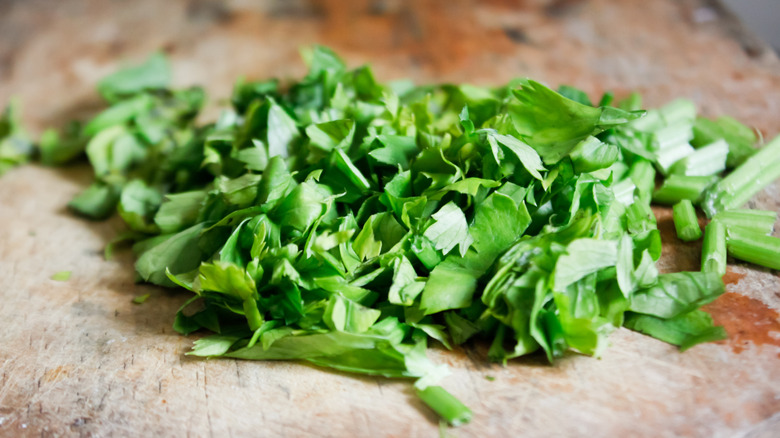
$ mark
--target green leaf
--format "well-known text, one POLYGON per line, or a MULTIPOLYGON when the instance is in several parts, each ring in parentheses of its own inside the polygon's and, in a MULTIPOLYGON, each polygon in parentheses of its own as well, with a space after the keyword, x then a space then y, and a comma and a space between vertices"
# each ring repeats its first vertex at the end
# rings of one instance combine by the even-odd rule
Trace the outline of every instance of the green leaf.
POLYGON ((631 314, 626 318, 625 327, 643 333, 668 343, 679 346, 681 352, 699 343, 709 342, 726 339, 727 335, 722 326, 715 327, 709 314, 700 310, 695 310, 669 319, 664 319, 652 316, 639 314, 631 314))
POLYGON ((108 100, 113 100, 119 96, 129 95, 137 93, 144 90, 166 88, 170 82, 171 76, 169 64, 165 56, 161 53, 154 53, 142 64, 137 66, 127 67, 112 74, 104 78, 99 82, 97 87, 99 92, 108 100))
POLYGON ((202 255, 198 243, 199 237, 204 228, 204 223, 200 223, 175 234, 162 235, 139 242, 134 247, 137 257, 135 267, 139 275, 146 281, 156 284, 171 287, 175 285, 167 278, 166 269, 175 274, 191 271, 200 264, 202 255))
POLYGON ((563 291, 571 284, 590 274, 597 272, 605 268, 616 265, 617 259, 617 242, 609 240, 600 240, 589 238, 583 238, 572 241, 566 248, 566 254, 560 256, 555 266, 554 277, 554 287, 556 291, 563 291))
POLYGON ((308 126, 305 131, 311 142, 315 146, 323 150, 328 151, 336 149, 344 149, 348 150, 351 145, 355 132, 355 124, 353 120, 349 119, 341 119, 308 126))
POLYGON ((119 200, 118 209, 119 214, 132 230, 144 232, 155 232, 156 226, 150 222, 162 202, 162 196, 158 190, 148 186, 141 180, 136 179, 127 184, 123 189, 119 200))
POLYGON ((519 140, 511 136, 498 134, 490 134, 487 139, 491 142, 495 141, 506 147, 517 157, 528 172, 535 178, 539 180, 543 179, 540 172, 546 170, 537 152, 531 147, 519 140))
POLYGON ((172 194, 167 194, 159 209, 154 217, 154 221, 164 235, 175 232, 192 225, 197 221, 199 214, 206 197, 206 192, 199 190, 172 194))
POLYGON ((118 186, 95 182, 69 202, 68 206, 80 214, 93 219, 105 219, 114 212, 120 197, 121 190, 118 186))
POLYGON ((380 255, 389 251, 406 233, 404 229, 398 223, 391 214, 383 212, 370 216, 353 242, 352 247, 361 260, 369 259, 380 255))
POLYGON ((610 107, 596 108, 578 103, 563 96, 535 81, 527 79, 520 82, 521 88, 513 90, 513 95, 518 100, 510 105, 509 110, 515 130, 535 148, 545 163, 552 164, 558 161, 586 137, 597 134, 607 128, 621 125, 641 117, 642 113, 630 112, 610 107))
POLYGON ((726 290, 719 274, 706 272, 682 272, 659 275, 657 284, 637 292, 631 297, 631 303, 629 309, 634 312, 661 318, 671 318, 691 311, 714 300, 726 290))
POLYGON ((290 149, 295 141, 301 137, 300 132, 294 119, 280 106, 271 100, 271 105, 268 111, 268 122, 267 143, 270 157, 278 156, 286 158, 290 155, 290 149))
POLYGON ((380 315, 381 311, 363 306, 353 301, 341 297, 337 295, 333 295, 329 300, 323 316, 323 321, 331 330, 344 331, 355 333, 362 333, 366 331, 376 322, 380 315))
POLYGON ((463 257, 470 246, 474 241, 468 231, 468 225, 462 210, 453 202, 449 202, 431 216, 434 220, 433 224, 424 231, 423 235, 432 242, 437 250, 441 250, 443 254, 447 254, 457 246, 459 247, 459 253, 463 257))

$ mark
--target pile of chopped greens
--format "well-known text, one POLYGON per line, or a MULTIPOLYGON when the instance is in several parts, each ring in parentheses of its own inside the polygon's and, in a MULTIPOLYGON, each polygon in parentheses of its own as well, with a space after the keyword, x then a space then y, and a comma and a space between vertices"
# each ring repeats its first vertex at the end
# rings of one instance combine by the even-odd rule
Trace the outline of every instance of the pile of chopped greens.
MULTIPOLYGON (((73 124, 63 133, 45 132, 40 144, 42 162, 61 165, 85 152, 95 172, 95 182, 69 204, 77 213, 100 220, 117 212, 130 229, 113 243, 132 241, 139 279, 162 286, 186 288, 194 294, 176 315, 174 328, 184 335, 203 328, 215 334, 196 341, 191 355, 263 360, 302 360, 343 371, 414 379, 420 398, 453 426, 470 420, 471 412, 437 384, 448 370, 425 357, 429 340, 449 348, 479 337, 490 344, 489 359, 498 362, 539 351, 552 361, 570 351, 597 357, 608 344, 608 335, 621 325, 686 349, 696 344, 725 338, 725 334, 700 307, 722 294, 727 255, 780 270, 780 239, 770 236, 777 213, 739 209, 747 200, 780 175, 780 139, 757 150, 755 132, 729 117, 712 120, 697 117, 693 103, 682 99, 655 110, 642 111, 638 94, 616 103, 608 92, 595 106, 584 92, 564 86, 556 92, 533 80, 517 80, 497 89, 459 85, 416 86, 406 81, 379 84, 368 66, 350 70, 334 52, 320 46, 304 53, 310 72, 297 83, 237 81, 229 108, 214 123, 200 124, 195 120, 206 98, 201 88, 169 89, 169 65, 162 55, 103 79, 97 89, 111 106, 84 125, 73 124), (705 228, 702 271, 660 274, 655 263, 661 255, 661 238, 650 204, 674 205, 674 222, 681 240, 698 240, 702 234, 694 205, 712 219, 705 228)), ((8 115, 0 125, 2 161, 15 160, 30 146, 8 115)))

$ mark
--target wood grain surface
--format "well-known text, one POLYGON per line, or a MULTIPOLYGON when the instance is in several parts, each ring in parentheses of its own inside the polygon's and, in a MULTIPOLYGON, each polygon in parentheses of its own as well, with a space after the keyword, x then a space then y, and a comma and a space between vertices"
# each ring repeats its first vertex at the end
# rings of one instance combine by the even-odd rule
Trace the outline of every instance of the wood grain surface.
MULTIPOLYGON (((305 70, 298 58, 298 47, 319 42, 335 48, 352 65, 370 62, 381 79, 411 78, 420 83, 449 81, 495 84, 526 75, 553 85, 568 83, 595 95, 609 89, 622 96, 635 89, 645 94, 647 106, 660 105, 678 96, 693 99, 704 115, 733 115, 771 137, 780 132, 780 60, 713 1, 676 1, 466 1, 240 1, 178 0, 90 1, 0 0, 0 104, 16 94, 24 105, 24 119, 35 131, 94 113, 101 105, 94 91, 95 81, 124 62, 140 60, 159 48, 171 55, 176 85, 204 84, 214 100, 227 97, 236 76, 293 78, 305 70)), ((415 399, 408 382, 346 375, 295 363, 195 359, 184 355, 194 340, 171 331, 172 316, 187 294, 134 283, 132 254, 122 253, 105 262, 101 249, 121 228, 120 221, 88 222, 71 215, 64 206, 90 182, 90 169, 84 164, 58 169, 25 165, 0 178, 0 436, 395 436, 437 436, 436 418, 415 399), (73 271, 68 282, 50 280, 54 272, 73 271), (152 294, 144 305, 131 304, 132 297, 152 294)), ((507 367, 488 364, 482 344, 450 352, 433 348, 430 356, 451 366, 453 373, 443 384, 476 413, 472 424, 445 432, 458 437, 509 436, 773 437, 780 431, 780 281, 778 273, 732 262, 726 277, 728 292, 707 308, 730 333, 729 341, 698 346, 680 355, 672 346, 623 329, 616 331, 601 360, 571 354, 552 366, 537 355, 512 361, 507 367)), ((700 245, 677 242, 668 210, 657 209, 665 248, 660 266, 665 272, 698 268, 700 245)), ((776 183, 750 201, 750 207, 780 210, 780 183, 776 183)), ((216 106, 203 117, 214 117, 216 106)))

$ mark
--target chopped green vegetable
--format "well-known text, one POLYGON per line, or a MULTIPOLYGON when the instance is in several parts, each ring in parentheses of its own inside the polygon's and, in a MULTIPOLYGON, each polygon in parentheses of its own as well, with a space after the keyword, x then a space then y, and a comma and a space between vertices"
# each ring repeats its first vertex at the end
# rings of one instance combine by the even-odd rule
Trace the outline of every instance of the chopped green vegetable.
POLYGON ((727 263, 726 232, 726 228, 720 220, 716 219, 708 224, 705 228, 703 243, 701 272, 713 272, 722 277, 726 272, 727 263))
POLYGON ((686 176, 673 174, 664 180, 662 186, 653 193, 652 200, 657 203, 669 205, 673 205, 683 200, 688 200, 697 204, 702 197, 705 190, 717 181, 717 177, 703 176, 686 176))
POLYGON ((71 271, 59 271, 51 276, 51 279, 57 281, 67 281, 70 279, 71 275, 71 271))
POLYGON ((702 234, 693 205, 690 200, 685 199, 674 205, 673 210, 673 219, 678 238, 684 241, 691 241, 698 240, 702 234))
POLYGON ((452 426, 458 426, 470 422, 472 417, 472 412, 456 398, 440 386, 430 386, 422 390, 418 390, 417 394, 423 401, 452 426))
POLYGON ((747 229, 760 234, 769 235, 773 232, 775 223, 777 219, 777 213, 772 211, 754 210, 744 209, 746 210, 734 210, 724 211, 716 214, 713 220, 720 222, 727 228, 737 227, 743 229, 747 229))
POLYGON ((735 226, 727 229, 727 253, 735 258, 753 263, 773 269, 780 270, 780 238, 772 236, 768 236, 764 233, 735 226))
POLYGON ((21 124, 18 101, 12 99, 11 101, 0 116, 0 177, 8 170, 18 165, 26 163, 30 158, 34 151, 33 143, 24 129, 21 124))
POLYGON ((754 145, 757 140, 756 133, 750 128, 730 117, 724 116, 713 121, 702 117, 697 118, 693 128, 694 137, 691 141, 692 145, 697 148, 710 144, 719 140, 724 140, 728 145, 728 155, 726 163, 728 168, 733 168, 741 164, 748 158, 756 152, 754 145))
POLYGON ((707 176, 717 174, 726 169, 726 158, 728 154, 728 144, 723 140, 719 140, 697 149, 689 155, 673 164, 671 168, 671 172, 689 176, 707 176))
POLYGON ((132 301, 135 304, 142 304, 147 301, 151 294, 147 293, 133 298, 132 301))
POLYGON ((318 47, 304 53, 310 73, 295 83, 237 81, 231 103, 216 122, 202 125, 195 120, 205 98, 201 88, 168 89, 169 67, 162 55, 154 55, 146 64, 112 75, 99 84, 100 93, 112 104, 77 133, 48 134, 42 152, 48 162, 61 163, 84 151, 95 172, 95 182, 69 204, 75 211, 99 219, 117 212, 130 230, 117 241, 133 240, 138 275, 146 282, 189 290, 195 295, 177 312, 173 327, 184 335, 203 328, 214 333, 196 341, 190 355, 261 360, 300 360, 324 367, 368 375, 413 378, 420 398, 452 426, 469 421, 472 412, 437 384, 448 372, 425 356, 431 340, 449 348, 478 337, 490 342, 489 359, 500 362, 540 350, 552 362, 569 350, 599 357, 615 328, 625 326, 684 348, 725 336, 699 307, 723 294, 727 228, 729 253, 772 266, 777 243, 766 235, 768 213, 723 213, 706 227, 702 272, 659 274, 655 264, 661 254, 661 239, 650 203, 678 204, 673 214, 682 239, 701 237, 694 207, 702 198, 709 215, 738 206, 775 175, 777 140, 755 154, 723 181, 718 175, 727 167, 749 156, 752 143, 745 132, 730 135, 719 120, 714 127, 696 119, 694 103, 681 99, 657 110, 643 111, 638 94, 611 107, 612 95, 606 93, 595 107, 585 93, 567 86, 556 92, 528 78, 497 89, 462 85, 415 86, 409 83, 379 84, 368 66, 352 70, 330 49, 318 47), (669 176, 654 192, 656 174, 669 176), (756 248, 760 256, 743 255, 756 248), (741 229, 754 218, 751 230, 741 229))

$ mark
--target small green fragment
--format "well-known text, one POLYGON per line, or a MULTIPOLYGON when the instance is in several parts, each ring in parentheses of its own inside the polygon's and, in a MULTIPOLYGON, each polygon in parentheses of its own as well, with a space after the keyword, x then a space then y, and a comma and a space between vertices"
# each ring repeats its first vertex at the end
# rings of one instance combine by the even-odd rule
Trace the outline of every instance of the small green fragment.
POLYGON ((58 281, 67 281, 70 279, 71 275, 71 271, 60 271, 49 277, 53 280, 58 281))
POLYGON ((147 293, 133 298, 132 301, 134 304, 141 304, 148 300, 148 298, 152 295, 148 293, 147 293))
POLYGON ((472 412, 456 398, 440 386, 430 386, 422 390, 417 391, 418 396, 432 409, 452 426, 458 426, 470 422, 472 417, 472 412))
POLYGON ((713 272, 722 277, 726 273, 727 265, 726 227, 717 219, 710 222, 705 228, 703 244, 701 272, 713 272))
POLYGON ((673 219, 678 238, 687 242, 697 240, 701 237, 702 233, 695 210, 690 200, 685 199, 674 205, 673 210, 673 219))

